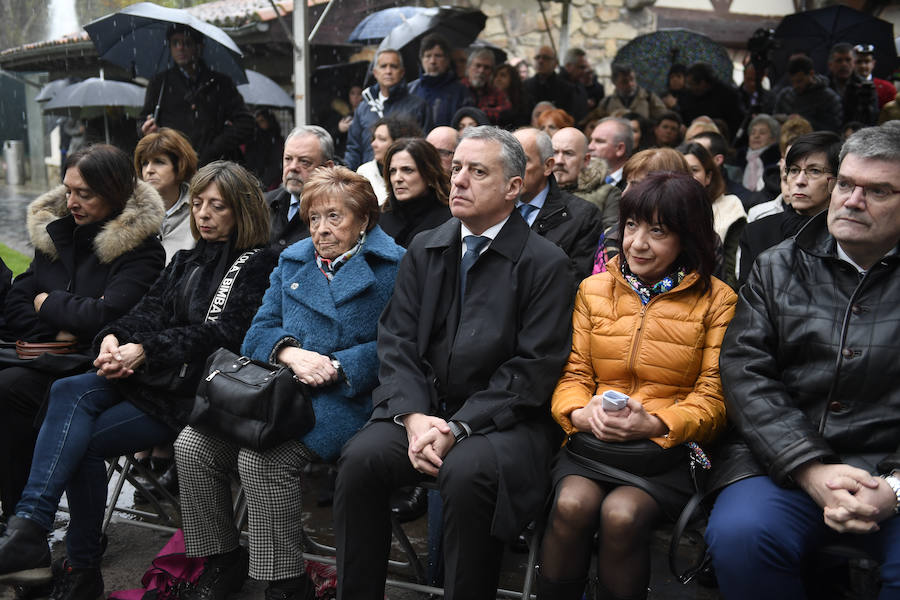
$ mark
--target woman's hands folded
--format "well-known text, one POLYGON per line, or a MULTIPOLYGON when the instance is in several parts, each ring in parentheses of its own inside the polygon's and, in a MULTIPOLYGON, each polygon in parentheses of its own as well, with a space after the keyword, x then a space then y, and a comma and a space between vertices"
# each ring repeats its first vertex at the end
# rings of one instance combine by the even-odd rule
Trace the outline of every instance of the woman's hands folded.
POLYGON ((99 353, 93 364, 98 368, 97 374, 108 379, 124 378, 133 374, 136 369, 145 362, 145 356, 142 344, 129 343, 120 346, 116 337, 110 333, 102 340, 99 353))

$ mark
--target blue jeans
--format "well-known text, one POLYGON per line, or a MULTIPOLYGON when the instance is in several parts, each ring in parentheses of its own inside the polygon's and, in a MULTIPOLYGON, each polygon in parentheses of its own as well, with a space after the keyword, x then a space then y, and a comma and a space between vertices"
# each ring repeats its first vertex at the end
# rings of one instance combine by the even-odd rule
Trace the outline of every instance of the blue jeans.
POLYGON ((99 567, 101 555, 101 529, 107 494, 105 458, 145 449, 174 439, 177 433, 160 421, 147 415, 122 398, 111 382, 93 373, 58 380, 51 387, 48 410, 38 436, 28 481, 16 509, 16 516, 33 520, 47 530, 51 529, 59 500, 64 490, 67 495, 71 518, 66 540, 69 563, 76 568, 99 567))
POLYGON ((728 600, 739 599, 794 600, 806 597, 803 579, 804 564, 816 550, 826 544, 837 542, 862 549, 880 562, 883 582, 879 600, 900 599, 900 517, 894 516, 880 523, 880 531, 870 534, 839 534, 825 525, 821 508, 802 490, 779 488, 768 476, 757 476, 737 482, 725 488, 716 500, 706 531, 706 536, 722 596, 728 600))

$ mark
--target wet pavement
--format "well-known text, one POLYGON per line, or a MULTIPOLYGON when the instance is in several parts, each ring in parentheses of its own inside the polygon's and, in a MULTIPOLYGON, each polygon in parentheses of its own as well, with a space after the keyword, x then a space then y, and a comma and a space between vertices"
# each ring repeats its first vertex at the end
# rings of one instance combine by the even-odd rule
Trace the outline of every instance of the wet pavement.
POLYGON ((0 186, 0 242, 31 257, 33 251, 27 233, 25 222, 26 207, 32 200, 45 191, 25 186, 12 186, 2 182, 0 186))

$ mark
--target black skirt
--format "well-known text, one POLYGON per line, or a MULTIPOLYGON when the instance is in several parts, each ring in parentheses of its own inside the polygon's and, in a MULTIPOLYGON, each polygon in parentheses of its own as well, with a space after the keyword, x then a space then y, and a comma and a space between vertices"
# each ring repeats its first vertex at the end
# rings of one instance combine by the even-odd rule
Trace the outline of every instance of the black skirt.
POLYGON ((568 475, 577 475, 597 482, 610 489, 621 485, 637 487, 651 495, 660 506, 667 518, 673 521, 677 519, 688 500, 696 492, 691 470, 689 452, 685 452, 684 457, 675 467, 657 474, 639 476, 620 469, 599 463, 571 452, 567 446, 556 454, 552 468, 552 477, 554 494, 561 480, 568 475))

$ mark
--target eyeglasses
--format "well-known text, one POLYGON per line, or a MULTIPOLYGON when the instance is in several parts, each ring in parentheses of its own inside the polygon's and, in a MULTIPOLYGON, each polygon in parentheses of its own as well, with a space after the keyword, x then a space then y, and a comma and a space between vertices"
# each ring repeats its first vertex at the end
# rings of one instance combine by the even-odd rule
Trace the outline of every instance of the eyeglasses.
POLYGON ((861 188, 863 198, 877 202, 885 200, 895 194, 900 194, 900 190, 893 189, 886 185, 879 184, 865 185, 856 184, 854 181, 845 177, 837 177, 834 189, 834 192, 847 196, 853 193, 857 187, 861 188))
POLYGON ((442 156, 447 156, 451 157, 454 155, 454 151, 452 150, 437 148, 437 152, 442 156))
POLYGON ((831 171, 826 170, 819 167, 809 167, 801 168, 796 166, 792 166, 783 171, 788 179, 795 179, 801 172, 804 173, 809 180, 816 180, 820 179, 827 174, 831 174, 831 171))
POLYGON ((871 44, 859 44, 854 47, 854 51, 859 54, 871 54, 875 52, 875 46, 871 44))
POLYGON ((537 60, 553 60, 555 56, 549 55, 539 54, 534 57, 536 61, 537 60))

